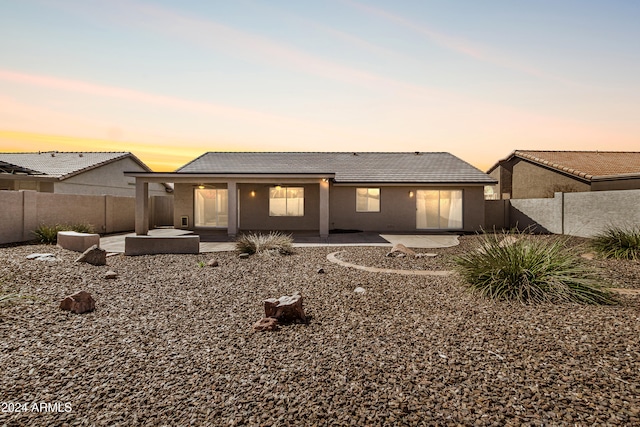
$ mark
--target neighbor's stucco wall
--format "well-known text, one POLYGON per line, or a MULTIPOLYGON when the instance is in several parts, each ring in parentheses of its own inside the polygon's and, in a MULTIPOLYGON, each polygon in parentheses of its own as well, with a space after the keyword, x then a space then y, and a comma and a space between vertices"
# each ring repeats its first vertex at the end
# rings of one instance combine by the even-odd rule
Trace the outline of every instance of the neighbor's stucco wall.
POLYGON ((523 160, 520 160, 513 165, 512 182, 512 190, 511 199, 546 198, 553 197, 555 192, 579 192, 590 191, 590 185, 570 177, 531 163, 523 160))
MULTIPOLYGON (((144 172, 145 170, 137 163, 133 159, 126 157, 79 174, 55 183, 55 193, 68 194, 77 194, 98 195, 107 194, 111 195, 135 197, 135 178, 125 176, 123 172, 144 172)), ((149 196, 167 196, 168 194, 162 184, 156 183, 149 183, 149 196)))

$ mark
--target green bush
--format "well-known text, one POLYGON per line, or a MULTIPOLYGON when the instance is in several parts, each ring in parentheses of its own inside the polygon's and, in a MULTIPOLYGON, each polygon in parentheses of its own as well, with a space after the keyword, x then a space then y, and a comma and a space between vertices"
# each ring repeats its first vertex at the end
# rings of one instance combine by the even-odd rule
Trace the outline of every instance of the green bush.
POLYGON ((60 231, 73 231, 87 233, 94 233, 94 229, 92 225, 84 223, 79 223, 77 224, 71 224, 41 225, 36 228, 33 233, 39 243, 48 244, 57 244, 57 233, 60 231))
POLYGON ((596 251, 606 258, 625 259, 636 260, 640 259, 640 227, 629 227, 625 228, 612 226, 593 238, 591 244, 596 251))
POLYGON ((253 233, 244 234, 239 237, 236 242, 236 249, 242 253, 247 253, 251 254, 260 253, 265 253, 270 254, 275 253, 283 255, 288 255, 293 253, 293 239, 291 235, 286 235, 279 232, 270 232, 269 234, 253 233))
POLYGON ((611 304, 615 303, 610 292, 601 285, 596 271, 585 265, 577 255, 566 248, 562 240, 537 237, 517 233, 513 234, 489 234, 481 236, 482 246, 477 250, 455 258, 456 268, 470 288, 491 299, 517 301, 523 303, 562 302, 574 302, 592 304, 611 304))

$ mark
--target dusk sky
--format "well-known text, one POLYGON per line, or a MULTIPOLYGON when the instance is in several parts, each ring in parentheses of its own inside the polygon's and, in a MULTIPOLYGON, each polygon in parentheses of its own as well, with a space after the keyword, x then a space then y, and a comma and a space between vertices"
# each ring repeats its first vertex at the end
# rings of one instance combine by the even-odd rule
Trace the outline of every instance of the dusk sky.
POLYGON ((515 149, 640 151, 640 0, 545 0, 527 1, 429 0, 361 1, 345 0, 299 1, 273 0, 180 1, 0 0, 0 151, 131 151, 155 171, 171 171, 207 151, 447 151, 484 170, 515 149))

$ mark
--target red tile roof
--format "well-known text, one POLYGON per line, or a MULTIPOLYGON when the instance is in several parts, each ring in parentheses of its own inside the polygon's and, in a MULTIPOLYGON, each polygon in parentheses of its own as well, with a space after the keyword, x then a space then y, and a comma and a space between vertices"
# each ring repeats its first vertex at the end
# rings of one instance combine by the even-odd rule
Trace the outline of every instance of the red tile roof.
POLYGON ((589 180, 595 177, 609 177, 621 175, 631 175, 640 174, 640 152, 587 151, 548 151, 526 150, 516 150, 505 160, 509 160, 514 157, 518 157, 542 165, 589 180))

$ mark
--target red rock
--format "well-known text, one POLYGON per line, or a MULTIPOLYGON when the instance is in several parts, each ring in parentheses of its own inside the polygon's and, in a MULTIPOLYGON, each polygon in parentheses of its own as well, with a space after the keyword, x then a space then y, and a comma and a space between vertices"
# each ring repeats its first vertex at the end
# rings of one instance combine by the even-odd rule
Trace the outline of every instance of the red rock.
POLYGON ((256 322, 253 326, 254 331, 273 331, 278 330, 278 321, 274 318, 267 317, 260 320, 256 322))
POLYGON ((302 302, 303 300, 301 294, 295 294, 291 296, 283 296, 278 299, 274 298, 268 299, 264 301, 265 311, 265 317, 272 317, 283 323, 299 322, 306 323, 306 317, 303 309, 302 302))
POLYGON ((70 311, 74 313, 81 314, 87 312, 93 311, 95 308, 95 301, 90 294, 84 291, 81 291, 73 295, 66 297, 60 304, 60 309, 70 311))

